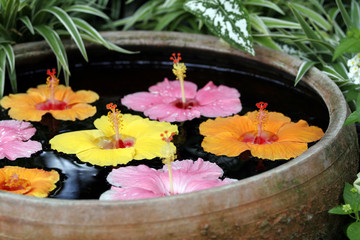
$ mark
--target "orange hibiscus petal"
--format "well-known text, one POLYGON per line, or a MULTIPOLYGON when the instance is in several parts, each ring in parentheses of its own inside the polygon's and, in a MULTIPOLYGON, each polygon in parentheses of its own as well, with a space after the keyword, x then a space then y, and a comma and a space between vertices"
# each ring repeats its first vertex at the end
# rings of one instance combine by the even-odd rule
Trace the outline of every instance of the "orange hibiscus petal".
POLYGON ((248 118, 244 116, 235 115, 235 116, 224 118, 219 117, 214 120, 210 119, 205 122, 201 123, 199 127, 200 133, 201 134, 205 136, 211 136, 219 134, 226 132, 231 134, 232 137, 237 139, 238 137, 247 132, 253 131, 256 130, 256 127, 252 121, 248 118))
POLYGON ((319 140, 324 134, 324 133, 321 128, 314 126, 309 126, 307 122, 303 120, 301 120, 296 123, 292 123, 286 124, 280 129, 277 135, 279 137, 278 142, 285 142, 289 141, 298 142, 311 142, 319 140))
MULTIPOLYGON (((275 112, 267 112, 266 121, 265 119, 264 126, 264 130, 268 131, 272 133, 276 134, 278 131, 283 125, 291 122, 291 118, 287 117, 281 113, 275 112)), ((255 125, 257 121, 257 115, 258 111, 254 111, 246 114, 245 116, 248 116, 250 120, 254 122, 255 125)))
POLYGON ((240 142, 229 133, 221 133, 215 136, 205 137, 201 145, 206 152, 208 152, 212 153, 216 155, 225 155, 231 157, 237 156, 241 154, 243 152, 250 149, 247 143, 240 142))
POLYGON ((80 90, 71 95, 67 95, 65 99, 64 100, 70 105, 77 103, 82 103, 80 102, 87 103, 92 103, 99 99, 99 95, 96 93, 92 91, 82 90, 80 90))
POLYGON ((291 142, 274 142, 276 143, 268 144, 264 144, 260 145, 254 144, 249 144, 251 153, 254 157, 258 157, 259 158, 272 160, 285 159, 295 158, 307 150, 307 143, 291 142))
POLYGON ((49 193, 56 188, 55 183, 60 179, 58 172, 54 170, 50 171, 47 171, 39 169, 30 169, 14 166, 7 166, 0 169, 0 190, 26 195, 40 197, 47 197, 49 193), (11 184, 11 179, 17 179, 11 184), (20 183, 21 184, 15 184, 20 183))
POLYGON ((64 120, 68 120, 75 121, 76 119, 83 120, 94 115, 96 112, 96 107, 83 103, 78 103, 80 104, 73 105, 70 109, 62 110, 51 110, 49 111, 53 116, 55 119, 64 120))

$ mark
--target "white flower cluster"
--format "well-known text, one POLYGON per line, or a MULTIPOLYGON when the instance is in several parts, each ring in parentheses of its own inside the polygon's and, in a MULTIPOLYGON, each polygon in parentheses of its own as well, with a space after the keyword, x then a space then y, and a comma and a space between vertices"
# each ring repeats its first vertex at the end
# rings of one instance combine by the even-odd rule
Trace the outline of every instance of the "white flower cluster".
POLYGON ((348 75, 349 79, 353 81, 356 84, 360 84, 360 53, 357 53, 352 59, 348 60, 347 65, 349 67, 349 71, 348 75))

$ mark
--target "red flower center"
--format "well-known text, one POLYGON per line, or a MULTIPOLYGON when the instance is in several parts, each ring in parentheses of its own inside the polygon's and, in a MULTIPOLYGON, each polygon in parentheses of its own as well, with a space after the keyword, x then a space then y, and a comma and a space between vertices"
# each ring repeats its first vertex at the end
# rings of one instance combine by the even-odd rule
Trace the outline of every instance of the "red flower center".
POLYGON ((261 134, 259 134, 256 132, 249 132, 245 133, 240 137, 240 141, 243 142, 255 144, 259 145, 266 144, 270 144, 277 141, 278 140, 278 136, 277 135, 273 133, 268 131, 262 130, 261 134))
POLYGON ((175 101, 174 100, 173 105, 176 107, 180 109, 191 109, 195 106, 199 106, 199 104, 197 100, 193 99, 187 99, 184 105, 184 103, 183 103, 181 99, 179 99, 175 101))
POLYGON ((30 183, 28 180, 20 178, 15 174, 13 174, 10 178, 6 179, 5 182, 2 183, 0 187, 1 190, 10 191, 15 191, 24 190, 30 187, 31 184, 30 183))
POLYGON ((111 139, 103 137, 98 139, 97 140, 97 145, 103 149, 111 149, 126 148, 133 147, 135 142, 135 139, 131 137, 127 137, 123 139, 119 139, 117 142, 115 138, 111 139))
POLYGON ((36 105, 36 109, 45 111, 54 110, 64 110, 69 108, 70 107, 66 103, 62 101, 56 100, 50 101, 52 100, 47 100, 44 102, 39 103, 36 105))
POLYGON ((118 141, 117 148, 125 148, 132 147, 134 145, 134 141, 131 139, 125 139, 123 140, 121 139, 118 141))

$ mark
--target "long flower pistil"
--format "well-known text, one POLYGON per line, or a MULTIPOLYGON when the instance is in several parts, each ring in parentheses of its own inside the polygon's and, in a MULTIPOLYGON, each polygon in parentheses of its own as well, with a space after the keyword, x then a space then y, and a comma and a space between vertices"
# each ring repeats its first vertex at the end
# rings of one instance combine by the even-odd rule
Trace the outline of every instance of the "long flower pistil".
POLYGON ((181 54, 179 53, 175 54, 174 52, 170 58, 173 62, 173 70, 172 70, 174 74, 180 82, 181 87, 182 101, 183 105, 185 105, 186 101, 185 95, 184 80, 185 76, 186 78, 186 71, 187 69, 184 63, 180 63, 181 58, 181 54))
POLYGON ((51 72, 49 68, 47 71, 47 75, 49 75, 49 77, 47 79, 46 83, 49 89, 50 94, 49 99, 51 102, 51 103, 55 104, 55 97, 54 95, 55 89, 59 84, 59 79, 55 76, 56 72, 55 68, 54 70, 53 68, 51 72))
POLYGON ((278 140, 278 136, 274 133, 264 130, 266 122, 267 122, 268 118, 268 112, 265 108, 269 105, 268 104, 264 102, 260 102, 255 105, 260 109, 257 112, 256 116, 256 120, 254 122, 257 128, 255 132, 248 132, 242 135, 241 137, 241 141, 259 145, 266 144, 274 142, 278 140))
POLYGON ((172 195, 174 195, 173 179, 172 174, 171 162, 173 162, 175 158, 175 153, 171 150, 170 143, 173 139, 173 137, 175 134, 175 132, 173 132, 169 135, 168 131, 166 131, 163 133, 159 135, 163 138, 161 139, 167 143, 165 152, 163 162, 165 164, 167 164, 168 168, 169 177, 170 193, 172 195))
POLYGON ((115 148, 125 148, 124 143, 121 139, 120 134, 120 130, 122 129, 123 125, 123 121, 121 112, 116 108, 117 106, 116 104, 110 103, 106 105, 106 108, 110 110, 108 113, 108 118, 113 127, 113 128, 115 132, 115 148))

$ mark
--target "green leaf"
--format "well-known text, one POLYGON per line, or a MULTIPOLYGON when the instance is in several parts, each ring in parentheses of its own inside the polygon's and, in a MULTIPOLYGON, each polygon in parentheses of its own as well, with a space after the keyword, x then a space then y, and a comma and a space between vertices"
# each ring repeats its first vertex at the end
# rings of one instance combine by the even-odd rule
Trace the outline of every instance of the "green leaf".
POLYGON ((24 16, 20 18, 20 19, 29 30, 31 33, 32 34, 34 35, 35 33, 32 23, 28 16, 24 16))
POLYGON ((341 13, 341 15, 348 29, 350 29, 352 25, 351 19, 350 18, 341 0, 335 0, 338 7, 341 13))
POLYGON ((351 17, 354 28, 355 26, 358 29, 360 29, 360 5, 356 0, 352 0, 351 7, 351 17))
POLYGON ((303 5, 292 3, 291 6, 303 15, 310 19, 311 19, 316 23, 322 28, 327 31, 331 30, 332 27, 330 23, 319 14, 313 10, 308 8, 303 5))
POLYGON ((0 49, 0 98, 2 97, 4 93, 5 82, 5 78, 6 62, 6 55, 4 51, 0 49))
MULTIPOLYGON (((354 209, 358 209, 359 211, 360 199, 360 194, 356 192, 357 193, 354 193, 350 190, 355 187, 352 185, 346 182, 343 194, 343 199, 344 197, 345 204, 350 204, 351 208, 354 209)), ((360 102, 360 94, 357 101, 357 106, 359 106, 360 102)), ((359 112, 356 114, 359 114, 360 110, 359 108, 354 112, 359 112)))
POLYGON ((360 123, 360 111, 355 111, 351 113, 348 117, 344 123, 344 126, 358 122, 360 123))
POLYGON ((336 48, 333 57, 333 61, 335 60, 344 53, 355 53, 360 52, 360 39, 354 38, 344 38, 340 40, 339 44, 336 48))
POLYGON ((360 240, 360 222, 354 222, 352 223, 348 226, 346 230, 346 234, 350 240, 360 240))
POLYGON ((272 9, 278 12, 283 15, 284 15, 284 12, 279 8, 277 4, 266 0, 249 0, 244 3, 244 5, 254 5, 258 6, 265 7, 272 9))
POLYGON ((18 9, 20 2, 20 0, 8 0, 4 9, 5 9, 3 16, 4 24, 3 24, 6 29, 12 28, 15 23, 17 12, 18 14, 18 9))
POLYGON ((92 7, 85 5, 74 5, 70 7, 65 9, 66 12, 78 12, 85 13, 100 17, 107 20, 109 19, 109 17, 101 11, 92 7))
POLYGON ((7 63, 9 66, 11 72, 13 72, 15 68, 15 56, 12 46, 10 44, 6 44, 4 45, 0 45, 1 48, 3 48, 3 50, 5 53, 8 60, 7 63))
POLYGON ((63 25, 67 30, 75 42, 83 56, 86 61, 88 61, 88 57, 87 56, 85 47, 77 28, 70 16, 63 10, 61 8, 52 6, 54 7, 52 7, 43 9, 38 12, 38 13, 43 12, 47 12, 53 14, 63 25))
POLYGON ((245 9, 241 6, 239 2, 234 0, 191 0, 186 2, 184 6, 185 10, 193 14, 203 21, 212 32, 232 45, 253 55, 256 53, 253 48, 253 44, 250 25, 248 19, 248 15, 245 9))
POLYGON ((301 64, 296 77, 294 85, 295 87, 298 83, 303 77, 310 69, 312 67, 316 64, 316 62, 308 61, 306 61, 301 64))
POLYGON ((16 93, 17 91, 17 83, 16 72, 14 68, 13 71, 10 70, 8 65, 7 64, 8 74, 10 81, 12 89, 12 91, 16 93))
POLYGON ((46 41, 47 42, 54 53, 57 59, 61 64, 65 71, 69 72, 68 62, 66 53, 64 47, 58 34, 53 30, 49 27, 45 25, 41 25, 39 26, 35 26, 34 28, 46 41))
POLYGON ((182 10, 179 11, 176 11, 171 13, 165 14, 163 17, 159 18, 158 22, 155 28, 153 29, 156 31, 160 31, 162 30, 173 21, 185 12, 182 10))
POLYGON ((267 35, 266 37, 264 36, 259 36, 257 37, 253 36, 254 42, 255 42, 263 46, 274 49, 278 51, 281 51, 281 48, 277 45, 278 44, 269 37, 267 35))
POLYGON ((337 206, 329 210, 328 213, 333 214, 344 215, 348 215, 348 213, 343 210, 342 205, 338 205, 340 206, 337 206))
POLYGON ((332 67, 328 65, 327 65, 323 67, 323 71, 329 76, 333 79, 337 79, 336 80, 344 82, 348 80, 347 78, 347 74, 344 78, 344 76, 342 76, 342 74, 337 71, 332 67))
MULTIPOLYGON (((321 41, 322 41, 318 35, 307 23, 304 19, 299 13, 293 6, 294 5, 289 3, 289 6, 295 16, 297 20, 300 24, 306 36, 310 39, 321 41)), ((315 49, 320 50, 326 50, 326 48, 322 45, 314 42, 314 43, 311 44, 313 45, 315 49)))
POLYGON ((249 15, 251 26, 259 32, 265 34, 269 34, 270 32, 267 26, 263 21, 262 18, 259 17, 258 14, 254 14, 254 13, 249 15))
POLYGON ((129 51, 118 46, 110 43, 101 36, 99 32, 88 23, 85 21, 79 18, 73 18, 74 23, 76 24, 78 28, 85 32, 90 38, 86 38, 90 41, 103 45, 108 48, 108 49, 117 51, 123 53, 131 54, 135 52, 129 51))
POLYGON ((265 23, 268 28, 282 28, 297 29, 301 29, 301 27, 299 23, 297 23, 290 21, 283 20, 275 18, 267 17, 260 17, 264 23, 265 23))

